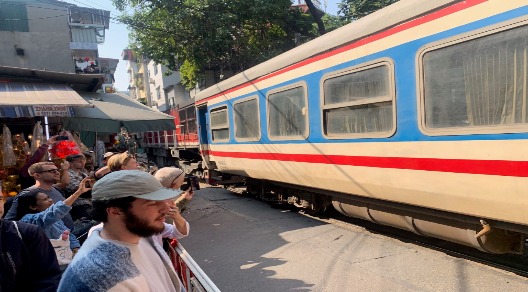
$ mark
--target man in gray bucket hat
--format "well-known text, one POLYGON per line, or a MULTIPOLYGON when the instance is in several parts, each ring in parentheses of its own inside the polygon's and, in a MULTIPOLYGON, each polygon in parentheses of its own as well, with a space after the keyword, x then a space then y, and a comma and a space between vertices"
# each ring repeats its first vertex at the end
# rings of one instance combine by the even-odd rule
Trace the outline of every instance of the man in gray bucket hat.
POLYGON ((92 195, 94 214, 94 219, 103 222, 102 229, 94 231, 85 242, 63 275, 58 291, 122 291, 185 291, 168 257, 161 247, 153 241, 152 236, 163 231, 165 218, 170 209, 167 200, 177 198, 183 191, 164 188, 153 176, 148 173, 137 170, 123 170, 110 173, 101 179, 93 186, 92 195))

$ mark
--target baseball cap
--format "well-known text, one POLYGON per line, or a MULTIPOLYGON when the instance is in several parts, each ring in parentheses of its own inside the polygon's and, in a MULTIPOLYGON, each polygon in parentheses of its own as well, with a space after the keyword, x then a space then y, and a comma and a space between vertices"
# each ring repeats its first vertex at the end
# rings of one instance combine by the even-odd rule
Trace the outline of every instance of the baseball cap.
POLYGON ((138 170, 119 170, 106 175, 95 183, 92 190, 92 200, 108 200, 126 197, 130 196, 147 200, 161 201, 177 197, 183 193, 184 191, 165 188, 161 185, 155 177, 148 173, 138 170))
POLYGON ((66 157, 66 161, 71 162, 72 162, 77 159, 79 158, 83 158, 86 157, 82 154, 72 154, 74 155, 70 155, 66 157))
POLYGON ((165 167, 159 169, 154 173, 154 177, 165 187, 169 188, 176 178, 183 175, 183 170, 173 167, 165 167))

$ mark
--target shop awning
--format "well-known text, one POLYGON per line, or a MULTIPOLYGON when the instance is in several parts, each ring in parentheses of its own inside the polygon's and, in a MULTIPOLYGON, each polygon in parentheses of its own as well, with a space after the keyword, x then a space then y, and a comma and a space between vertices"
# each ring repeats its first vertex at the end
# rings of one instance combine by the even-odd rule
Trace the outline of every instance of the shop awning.
POLYGON ((113 133, 120 132, 120 128, 124 127, 130 132, 140 132, 164 130, 175 130, 174 117, 154 110, 124 95, 117 93, 80 93, 85 100, 91 104, 94 108, 74 108, 74 117, 63 118, 63 125, 65 129, 70 130, 113 133))
POLYGON ((40 116, 57 117, 66 117, 74 115, 71 106, 91 107, 91 105, 83 99, 80 95, 65 84, 34 83, 18 82, 0 82, 0 118, 7 118, 30 117, 40 116))
POLYGON ((78 93, 71 89, 69 85, 65 84, 40 83, 18 82, 0 82, 0 106, 30 106, 35 107, 42 106, 46 107, 53 106, 65 107, 66 106, 91 106, 88 102, 81 97, 78 93))
POLYGON ((69 117, 73 116, 74 112, 72 107, 66 106, 0 106, 0 118, 18 118, 22 117, 29 118, 40 116, 53 117, 69 117))

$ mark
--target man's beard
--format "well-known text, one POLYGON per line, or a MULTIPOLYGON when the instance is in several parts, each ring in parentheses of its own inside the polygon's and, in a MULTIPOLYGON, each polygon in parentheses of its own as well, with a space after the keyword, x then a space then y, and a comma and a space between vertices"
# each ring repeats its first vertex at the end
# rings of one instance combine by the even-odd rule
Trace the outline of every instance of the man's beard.
POLYGON ((142 237, 149 237, 153 235, 160 234, 164 229, 164 225, 156 226, 150 225, 144 220, 132 214, 129 210, 125 210, 124 215, 125 213, 125 226, 127 230, 136 235, 142 237))

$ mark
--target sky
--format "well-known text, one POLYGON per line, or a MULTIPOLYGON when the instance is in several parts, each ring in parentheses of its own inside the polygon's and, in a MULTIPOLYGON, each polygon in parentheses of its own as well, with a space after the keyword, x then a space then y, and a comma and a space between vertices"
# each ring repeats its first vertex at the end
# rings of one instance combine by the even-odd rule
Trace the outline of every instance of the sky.
MULTIPOLYGON (((129 83, 128 76, 126 69, 126 61, 122 60, 121 56, 123 49, 127 48, 128 44, 128 31, 125 25, 119 23, 114 19, 121 14, 112 4, 112 0, 61 0, 82 7, 86 7, 106 10, 111 12, 111 18, 110 23, 109 30, 106 30, 104 44, 99 45, 99 56, 103 58, 112 58, 120 60, 117 67, 115 75, 115 86, 118 91, 126 91, 129 83)), ((321 1, 324 10, 326 1, 326 12, 329 14, 336 15, 338 10, 337 5, 342 0, 321 0, 321 1)))

